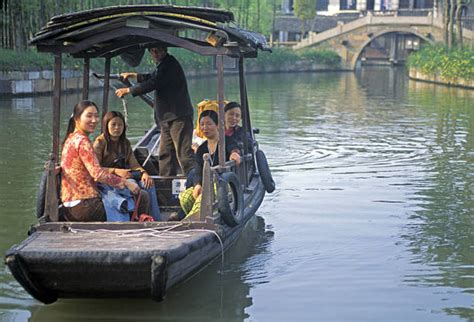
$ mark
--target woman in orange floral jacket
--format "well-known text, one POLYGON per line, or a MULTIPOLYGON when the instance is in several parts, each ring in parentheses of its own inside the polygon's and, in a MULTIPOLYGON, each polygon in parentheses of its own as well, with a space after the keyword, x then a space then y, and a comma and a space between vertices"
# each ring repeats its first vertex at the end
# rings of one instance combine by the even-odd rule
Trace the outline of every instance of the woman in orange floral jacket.
MULTIPOLYGON (((96 182, 104 183, 121 189, 127 187, 134 194, 140 194, 140 188, 136 183, 112 174, 100 167, 99 163, 88 136, 93 133, 99 120, 98 109, 95 103, 91 101, 84 100, 75 105, 73 114, 70 118, 66 135, 63 144, 61 156, 61 167, 62 171, 61 188, 61 198, 64 207, 63 220, 70 221, 102 221, 106 220, 105 210, 99 195, 96 182)), ((139 213, 148 213, 149 207, 148 195, 145 193, 143 198, 140 203, 139 213)))

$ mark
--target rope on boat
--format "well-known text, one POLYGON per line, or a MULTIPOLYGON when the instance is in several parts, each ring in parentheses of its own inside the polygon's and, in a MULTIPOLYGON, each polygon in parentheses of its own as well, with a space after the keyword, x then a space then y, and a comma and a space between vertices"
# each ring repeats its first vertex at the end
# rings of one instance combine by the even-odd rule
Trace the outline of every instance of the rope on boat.
POLYGON ((102 233, 111 234, 120 237, 132 236, 135 237, 156 237, 164 239, 168 239, 187 237, 191 237, 191 233, 190 235, 189 232, 208 232, 214 234, 217 238, 221 247, 221 273, 223 272, 224 264, 224 247, 222 239, 216 231, 208 229, 188 229, 185 231, 173 231, 173 229, 184 226, 183 222, 175 225, 163 227, 130 229, 122 230, 99 229, 95 230, 79 229, 69 227, 68 232, 75 233, 102 233))
POLYGON ((121 99, 123 107, 123 113, 125 121, 125 126, 128 127, 128 111, 127 102, 123 96, 121 99))

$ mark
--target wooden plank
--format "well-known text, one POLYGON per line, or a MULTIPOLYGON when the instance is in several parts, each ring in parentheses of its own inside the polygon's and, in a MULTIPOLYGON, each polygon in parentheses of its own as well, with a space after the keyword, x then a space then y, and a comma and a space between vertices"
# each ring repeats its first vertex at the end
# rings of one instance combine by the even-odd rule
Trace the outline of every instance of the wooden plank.
POLYGON ((205 223, 206 222, 183 222, 179 223, 173 222, 147 222, 143 223, 133 222, 49 222, 47 223, 38 225, 34 227, 33 232, 37 231, 40 232, 44 231, 53 232, 67 232, 72 229, 91 230, 131 230, 135 229, 136 230, 150 228, 173 228, 173 231, 179 231, 191 229, 203 229, 217 231, 220 229, 218 225, 205 223))
POLYGON ((225 55, 232 52, 226 48, 215 48, 211 46, 201 46, 184 39, 156 29, 148 29, 129 27, 123 27, 116 29, 107 31, 85 39, 73 45, 64 46, 63 51, 73 54, 77 54, 84 51, 89 50, 95 45, 112 41, 118 38, 136 36, 146 37, 151 39, 184 48, 203 55, 212 55, 221 54, 225 55))
POLYGON ((141 230, 125 231, 116 230, 106 231, 89 231, 74 229, 68 232, 36 232, 35 239, 31 242, 27 242, 21 250, 22 254, 29 253, 29 256, 41 256, 45 254, 62 253, 66 256, 95 256, 87 253, 106 252, 121 252, 125 254, 134 254, 139 257, 142 252, 148 253, 150 252, 167 253, 174 256, 185 256, 189 249, 198 248, 216 238, 213 232, 201 229, 181 231, 169 231, 145 229, 141 230))

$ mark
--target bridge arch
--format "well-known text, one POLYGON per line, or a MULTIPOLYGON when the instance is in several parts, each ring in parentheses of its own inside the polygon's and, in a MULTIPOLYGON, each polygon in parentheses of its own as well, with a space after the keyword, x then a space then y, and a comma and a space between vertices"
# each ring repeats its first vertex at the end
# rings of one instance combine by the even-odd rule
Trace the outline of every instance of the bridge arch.
POLYGON ((434 44, 434 40, 410 28, 398 28, 394 29, 389 29, 378 32, 373 35, 360 46, 352 58, 350 68, 354 70, 357 62, 364 49, 374 40, 384 35, 391 33, 401 33, 414 35, 423 40, 431 44, 434 44))

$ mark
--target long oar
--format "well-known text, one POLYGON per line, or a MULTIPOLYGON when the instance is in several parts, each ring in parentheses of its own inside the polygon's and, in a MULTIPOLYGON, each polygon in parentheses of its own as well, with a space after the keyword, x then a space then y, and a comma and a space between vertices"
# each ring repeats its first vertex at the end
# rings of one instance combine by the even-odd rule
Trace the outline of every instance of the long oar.
MULTIPOLYGON (((120 81, 123 84, 127 87, 130 87, 134 85, 127 79, 125 79, 118 74, 110 74, 109 78, 112 79, 120 81)), ((147 103, 147 105, 151 107, 152 108, 154 108, 154 100, 152 96, 148 94, 142 94, 144 95, 139 95, 140 98, 147 103)), ((102 74, 92 73, 94 77, 98 79, 103 84, 104 75, 102 74)), ((117 88, 110 84, 110 85, 115 91, 117 88)))
POLYGON ((145 166, 151 157, 153 152, 154 152, 156 148, 160 141, 161 140, 157 139, 149 153, 147 157, 143 163, 143 167, 145 166))

